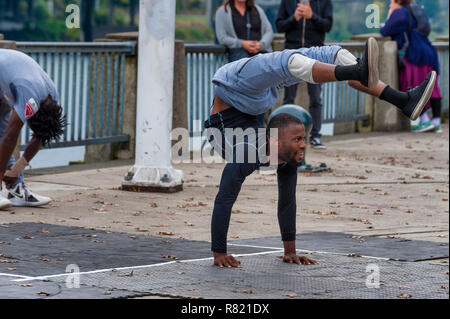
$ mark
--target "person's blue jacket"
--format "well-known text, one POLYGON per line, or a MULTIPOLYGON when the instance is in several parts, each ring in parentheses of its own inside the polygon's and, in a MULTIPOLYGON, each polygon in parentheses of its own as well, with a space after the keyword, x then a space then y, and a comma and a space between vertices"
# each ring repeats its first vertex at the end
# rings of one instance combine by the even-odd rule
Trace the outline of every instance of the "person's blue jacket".
MULTIPOLYGON (((430 42, 427 37, 414 30, 417 26, 417 22, 414 16, 412 16, 412 22, 411 31, 408 49, 406 55, 407 59, 413 64, 418 66, 431 65, 439 74, 439 63, 437 51, 430 42)), ((391 36, 397 43, 400 50, 405 42, 405 34, 407 34, 409 29, 409 14, 407 6, 394 11, 386 22, 385 26, 379 32, 384 36, 391 36)))

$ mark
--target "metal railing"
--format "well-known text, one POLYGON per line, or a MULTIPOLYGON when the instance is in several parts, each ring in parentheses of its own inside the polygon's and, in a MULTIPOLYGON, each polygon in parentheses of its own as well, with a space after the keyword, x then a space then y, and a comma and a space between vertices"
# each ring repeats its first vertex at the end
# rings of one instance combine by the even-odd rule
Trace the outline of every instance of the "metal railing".
MULTIPOLYGON (((46 72, 54 82, 60 95, 60 102, 69 124, 60 140, 50 144, 53 148, 117 142, 127 142, 130 137, 123 134, 124 90, 125 58, 127 54, 134 54, 136 42, 104 43, 62 43, 18 42, 17 46, 19 50, 31 56, 46 72)), ((23 150, 31 137, 31 130, 25 126, 21 134, 21 149, 23 150)))
MULTIPOLYGON (((365 107, 366 98, 365 94, 352 88, 345 82, 330 82, 322 85, 322 92, 321 96, 322 100, 322 123, 330 123, 347 122, 368 119, 370 114, 366 114, 366 105, 365 107)), ((338 45, 352 53, 356 58, 361 58, 363 54, 365 46, 365 43, 361 42, 352 42, 350 43, 333 43, 334 45, 338 45)), ((326 45, 332 45, 331 43, 326 45)))
POLYGON ((213 91, 212 78, 217 69, 227 63, 226 51, 224 46, 217 45, 185 44, 186 60, 187 99, 188 117, 188 126, 190 134, 201 132, 203 128, 203 122, 207 119, 214 95, 213 91))
POLYGON ((439 59, 440 68, 439 81, 439 85, 443 96, 442 103, 442 111, 448 114, 449 112, 449 53, 449 42, 434 42, 433 44, 436 48, 438 53, 439 59))

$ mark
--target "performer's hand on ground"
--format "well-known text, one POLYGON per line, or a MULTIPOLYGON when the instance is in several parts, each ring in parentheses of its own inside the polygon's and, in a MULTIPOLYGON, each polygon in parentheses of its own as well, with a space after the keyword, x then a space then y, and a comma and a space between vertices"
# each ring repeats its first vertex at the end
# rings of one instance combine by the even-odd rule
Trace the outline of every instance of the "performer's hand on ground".
POLYGON ((233 256, 228 255, 224 253, 218 253, 214 252, 214 264, 220 267, 221 268, 225 267, 230 268, 236 267, 237 268, 243 268, 241 265, 240 261, 236 260, 233 256))
POLYGON ((318 262, 314 260, 306 258, 307 257, 302 256, 298 256, 294 253, 289 253, 291 254, 285 254, 283 258, 283 261, 287 263, 295 263, 299 265, 314 265, 318 264, 318 262))

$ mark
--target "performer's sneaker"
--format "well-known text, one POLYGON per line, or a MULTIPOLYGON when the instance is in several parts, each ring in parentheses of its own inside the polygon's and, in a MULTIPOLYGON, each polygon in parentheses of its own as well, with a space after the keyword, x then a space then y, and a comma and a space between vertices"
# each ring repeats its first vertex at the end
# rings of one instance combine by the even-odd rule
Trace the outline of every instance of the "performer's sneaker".
POLYGON ((409 95, 409 100, 405 107, 402 108, 402 112, 412 120, 416 120, 421 114, 425 106, 430 98, 436 82, 437 74, 434 70, 433 72, 429 73, 425 81, 415 88, 407 91, 408 97, 409 95))
POLYGON ((412 128, 412 132, 417 132, 415 133, 431 131, 434 129, 434 126, 431 121, 427 121, 429 122, 421 122, 417 125, 413 127, 412 128))
POLYGON ((32 192, 26 185, 22 183, 18 183, 16 186, 11 189, 9 189, 8 198, 12 205, 18 207, 36 207, 45 205, 51 202, 51 198, 46 197, 38 195, 32 192))
POLYGON ((311 147, 317 149, 324 149, 326 148, 321 142, 320 138, 316 137, 312 138, 311 137, 310 143, 311 147))
POLYGON ((365 52, 363 58, 358 60, 358 63, 361 74, 360 79, 361 77, 360 83, 365 86, 371 88, 375 88, 379 81, 379 72, 378 68, 379 54, 379 48, 376 40, 371 36, 366 43, 365 52))
POLYGON ((0 210, 1 210, 11 207, 12 205, 11 201, 4 197, 4 196, 1 192, 0 195, 0 210))

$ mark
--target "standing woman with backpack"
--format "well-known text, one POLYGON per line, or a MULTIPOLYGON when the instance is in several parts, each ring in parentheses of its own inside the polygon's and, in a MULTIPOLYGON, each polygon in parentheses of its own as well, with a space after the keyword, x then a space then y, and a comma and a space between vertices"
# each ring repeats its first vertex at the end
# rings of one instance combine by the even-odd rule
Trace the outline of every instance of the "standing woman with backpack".
MULTIPOLYGON (((399 51, 399 69, 400 91, 406 92, 408 89, 416 86, 426 79, 428 73, 434 70, 439 74, 439 64, 438 55, 436 50, 428 39, 430 31, 430 24, 427 16, 422 6, 418 4, 412 3, 412 0, 391 0, 387 21, 380 31, 383 36, 390 36, 397 42, 399 51)), ((441 125, 441 111, 442 95, 437 80, 430 100, 424 109, 418 125, 411 129, 416 132, 434 131, 440 133, 442 132, 441 125), (432 121, 429 119, 427 111, 431 107, 433 115, 432 121)))

